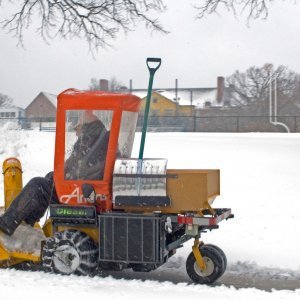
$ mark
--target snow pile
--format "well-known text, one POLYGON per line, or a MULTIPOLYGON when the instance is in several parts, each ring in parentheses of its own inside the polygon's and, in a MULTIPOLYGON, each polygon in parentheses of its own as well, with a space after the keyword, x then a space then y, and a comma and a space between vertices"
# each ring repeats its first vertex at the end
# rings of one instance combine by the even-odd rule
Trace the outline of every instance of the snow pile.
POLYGON ((41 228, 34 228, 29 225, 21 223, 11 237, 0 232, 0 242, 8 251, 15 252, 21 252, 31 254, 35 256, 39 256, 41 251, 41 242, 46 238, 41 228))
POLYGON ((0 153, 1 157, 4 156, 9 155, 9 157, 18 157, 23 149, 27 147, 28 141, 29 133, 25 131, 15 130, 16 128, 15 129, 16 123, 7 122, 3 124, 1 124, 0 131, 1 140, 0 141, 0 153))

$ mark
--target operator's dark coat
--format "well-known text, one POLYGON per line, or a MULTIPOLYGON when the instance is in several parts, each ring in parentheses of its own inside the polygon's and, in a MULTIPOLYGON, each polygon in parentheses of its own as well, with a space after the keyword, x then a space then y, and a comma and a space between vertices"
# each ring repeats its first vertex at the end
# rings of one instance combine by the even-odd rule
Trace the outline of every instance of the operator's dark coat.
POLYGON ((83 124, 82 129, 82 133, 76 142, 73 148, 72 152, 70 156, 65 163, 65 179, 74 180, 79 179, 83 179, 98 180, 103 178, 104 167, 107 148, 109 135, 101 121, 97 120, 87 124, 83 124))
MULTIPOLYGON (((100 120, 82 125, 82 133, 74 145, 72 152, 70 156, 65 163, 65 179, 69 180, 84 179, 96 180, 102 179, 104 170, 109 134, 100 120)), ((22 221, 33 226, 44 214, 50 204, 58 204, 59 202, 54 185, 53 172, 49 172, 45 177, 37 177, 30 180, 1 217, 0 215, 0 230, 11 236, 15 230, 22 221)))

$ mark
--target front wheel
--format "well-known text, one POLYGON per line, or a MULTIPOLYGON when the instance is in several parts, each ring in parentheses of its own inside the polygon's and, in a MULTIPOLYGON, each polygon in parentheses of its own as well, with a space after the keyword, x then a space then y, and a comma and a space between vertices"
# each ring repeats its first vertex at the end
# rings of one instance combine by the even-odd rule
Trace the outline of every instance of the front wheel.
POLYGON ((195 258, 193 252, 191 252, 187 259, 186 264, 186 269, 189 276, 195 283, 200 284, 211 284, 215 282, 224 272, 224 265, 223 258, 217 250, 212 247, 208 247, 204 246, 200 247, 200 252, 202 256, 206 266, 205 270, 203 270, 199 267, 195 258))
POLYGON ((93 273, 97 266, 98 252, 98 248, 94 241, 85 233, 75 230, 67 230, 65 231, 55 233, 53 237, 47 239, 43 248, 42 255, 42 264, 45 271, 67 275, 73 274, 80 275, 89 275, 93 273))

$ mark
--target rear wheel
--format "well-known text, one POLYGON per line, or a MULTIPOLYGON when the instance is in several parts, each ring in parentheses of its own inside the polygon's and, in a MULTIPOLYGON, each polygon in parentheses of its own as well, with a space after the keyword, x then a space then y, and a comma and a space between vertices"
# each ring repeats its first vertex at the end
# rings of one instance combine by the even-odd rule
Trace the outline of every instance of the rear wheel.
POLYGON ((227 258, 223 250, 219 247, 213 244, 205 244, 205 246, 209 248, 213 248, 218 251, 221 257, 222 257, 223 263, 223 273, 220 275, 223 275, 227 267, 227 258))
POLYGON ((95 242, 85 233, 75 230, 67 230, 65 231, 55 233, 53 237, 47 239, 43 248, 42 255, 42 262, 44 270, 48 272, 52 272, 67 275, 73 274, 80 275, 89 275, 93 273, 97 267, 98 253, 98 248, 95 242))
POLYGON ((205 263, 206 267, 203 271, 199 266, 194 256, 193 252, 191 252, 187 259, 186 264, 186 269, 189 276, 195 283, 202 284, 211 284, 215 282, 224 272, 224 264, 223 259, 221 255, 217 250, 212 247, 208 247, 204 246, 200 247, 200 252, 205 263))

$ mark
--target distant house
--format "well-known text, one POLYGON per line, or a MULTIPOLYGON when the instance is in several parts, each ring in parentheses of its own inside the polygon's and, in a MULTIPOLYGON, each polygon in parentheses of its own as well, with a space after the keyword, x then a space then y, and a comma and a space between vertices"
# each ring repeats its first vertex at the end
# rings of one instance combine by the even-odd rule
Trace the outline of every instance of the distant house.
POLYGON ((27 118, 55 118, 56 116, 57 100, 57 96, 49 93, 44 92, 40 92, 33 100, 25 109, 25 114, 27 118))
MULTIPOLYGON (((151 105, 150 116, 154 117, 165 116, 188 116, 192 115, 194 110, 194 106, 192 105, 188 105, 176 103, 174 100, 172 100, 163 94, 160 93, 156 91, 152 93, 151 100, 151 105)), ((142 102, 140 110, 142 116, 145 110, 146 100, 146 96, 142 98, 142 102)))
POLYGON ((12 107, 0 107, 0 119, 20 119, 25 117, 25 110, 22 108, 14 106, 10 106, 12 107))
POLYGON ((23 123, 25 114, 25 110, 22 108, 14 106, 10 106, 12 107, 0 107, 0 125, 2 126, 3 124, 10 123, 11 125, 14 124, 11 128, 15 128, 15 129, 19 128, 20 124, 22 127, 23 123), (16 126, 16 127, 13 126, 17 125, 16 126))
MULTIPOLYGON (((226 99, 226 90, 224 77, 218 77, 217 82, 217 87, 209 88, 176 88, 155 89, 152 94, 150 115, 155 116, 174 116, 193 115, 194 110, 213 107, 223 107, 229 105, 229 103, 226 99)), ((144 100, 141 107, 141 113, 143 113, 145 105, 144 103, 146 98, 147 93, 147 89, 133 89, 131 92, 144 100)))

